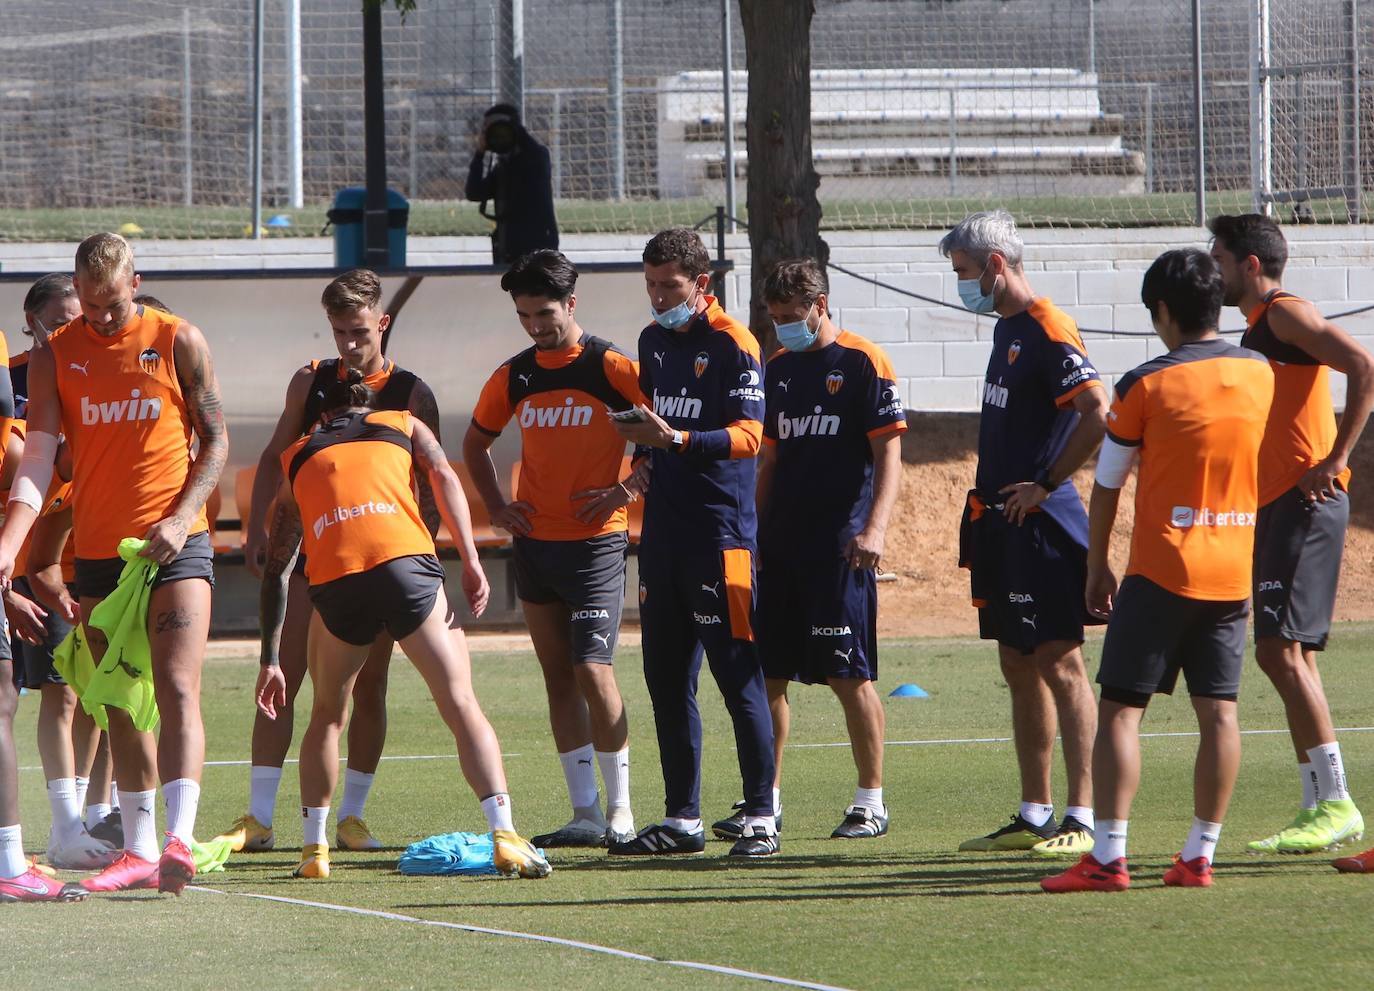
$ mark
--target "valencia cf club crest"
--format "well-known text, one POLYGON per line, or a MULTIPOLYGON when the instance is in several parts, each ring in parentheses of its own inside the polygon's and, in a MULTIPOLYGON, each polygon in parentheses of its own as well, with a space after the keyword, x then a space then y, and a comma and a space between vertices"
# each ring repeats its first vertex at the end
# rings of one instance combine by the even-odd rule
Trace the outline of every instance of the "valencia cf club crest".
POLYGON ((647 587, 642 581, 639 585, 639 601, 642 607, 647 597, 647 587))
POLYGON ((709 361, 709 355, 704 351, 699 353, 695 358, 694 365, 695 376, 700 379, 708 367, 709 361))
POLYGON ((835 395, 842 388, 844 381, 843 373, 838 369, 830 372, 826 377, 825 382, 827 390, 830 395, 835 395))
POLYGON ((1012 342, 1008 350, 1008 365, 1013 364, 1017 361, 1022 349, 1022 345, 1019 339, 1012 342))
POLYGON ((151 376, 157 372, 160 362, 160 353, 155 349, 150 347, 142 351, 139 355, 139 363, 143 371, 151 376))

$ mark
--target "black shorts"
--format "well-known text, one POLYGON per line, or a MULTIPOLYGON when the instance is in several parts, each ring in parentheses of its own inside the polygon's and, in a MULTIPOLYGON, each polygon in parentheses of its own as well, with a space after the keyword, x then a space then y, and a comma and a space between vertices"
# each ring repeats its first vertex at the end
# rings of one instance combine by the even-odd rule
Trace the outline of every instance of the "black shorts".
MULTIPOLYGON (((23 682, 26 687, 36 689, 46 684, 66 684, 53 665, 54 652, 70 632, 72 628, 57 612, 42 605, 47 614, 44 622, 46 633, 43 643, 34 645, 15 638, 15 653, 22 659, 23 682)), ((31 600, 37 601, 29 581, 24 576, 14 580, 15 591, 31 600)))
MULTIPOLYGON (((213 564, 213 548, 208 532, 200 532, 189 537, 178 556, 169 564, 160 566, 153 582, 153 588, 173 582, 190 579, 203 579, 213 587, 215 582, 213 564)), ((103 599, 114 590, 125 565, 123 558, 117 557, 101 559, 75 558, 75 581, 78 597, 103 599)))
POLYGON ((844 558, 804 563, 786 562, 764 553, 760 572, 757 617, 760 654, 765 678, 794 680, 807 684, 826 683, 831 677, 876 680, 878 672, 876 625, 877 601, 876 576, 872 570, 852 568, 844 558))
POLYGON ((611 663, 617 643, 625 593, 627 534, 617 531, 582 540, 551 541, 516 536, 513 545, 513 565, 517 597, 524 602, 539 605, 561 602, 570 610, 572 656, 574 663, 611 663))
POLYGON ((310 598, 323 623, 332 635, 345 642, 357 646, 370 646, 384 630, 397 642, 415 632, 431 614, 445 577, 444 569, 434 555, 416 555, 392 559, 363 572, 349 575, 309 588, 310 598))
POLYGON ((1054 519, 1044 512, 1029 513, 1021 526, 1007 521, 1000 511, 989 508, 975 522, 966 509, 960 536, 960 562, 969 568, 974 604, 978 607, 980 638, 995 640, 1028 656, 1044 643, 1059 641, 1082 643, 1085 626, 1102 622, 1087 613, 1084 597, 1086 578, 1086 549, 1073 540, 1054 519))
POLYGON ((1259 509, 1256 527, 1254 561, 1255 639, 1276 637, 1301 644, 1309 650, 1323 650, 1329 636, 1350 509, 1348 497, 1343 491, 1323 502, 1309 500, 1295 488, 1259 509))
POLYGON ((1180 670, 1184 673, 1190 695, 1232 700, 1237 699, 1246 646, 1245 635, 1249 601, 1210 601, 1186 598, 1169 591, 1142 576, 1130 575, 1122 581, 1107 628, 1098 677, 1104 699, 1142 706, 1153 694, 1172 694, 1180 670))

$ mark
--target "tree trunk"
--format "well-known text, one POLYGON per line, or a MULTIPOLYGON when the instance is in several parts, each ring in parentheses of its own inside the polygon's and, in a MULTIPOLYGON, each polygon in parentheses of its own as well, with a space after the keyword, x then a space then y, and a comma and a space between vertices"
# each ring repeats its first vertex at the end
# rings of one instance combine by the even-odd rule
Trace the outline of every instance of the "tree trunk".
POLYGON ((745 43, 748 90, 746 128, 748 171, 747 200, 751 264, 751 328, 761 342, 771 341, 773 329, 761 292, 764 278, 775 262, 787 258, 809 256, 827 264, 829 249, 819 232, 821 209, 816 193, 820 180, 813 166, 811 133, 810 28, 815 9, 814 0, 739 0, 745 43))

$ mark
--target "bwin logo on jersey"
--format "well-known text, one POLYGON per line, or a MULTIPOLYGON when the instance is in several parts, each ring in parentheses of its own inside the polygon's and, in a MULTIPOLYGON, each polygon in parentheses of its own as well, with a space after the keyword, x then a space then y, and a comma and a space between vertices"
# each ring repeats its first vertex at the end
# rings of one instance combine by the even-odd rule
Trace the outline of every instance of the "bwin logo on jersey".
POLYGON ((697 378, 700 379, 707 369, 709 362, 709 355, 704 351, 698 353, 694 360, 694 371, 697 378))
POLYGON ((90 426, 123 422, 153 420, 161 419, 162 399, 155 397, 142 397, 141 390, 133 389, 130 393, 130 399, 94 403, 86 396, 80 397, 80 406, 83 425, 90 426))
POLYGON ((608 610, 604 609, 588 609, 578 610, 571 613, 571 620, 576 621, 602 619, 610 619, 608 610))
POLYGON ((778 413, 778 434, 780 439, 805 436, 834 436, 838 434, 841 421, 839 416, 831 414, 822 414, 822 406, 816 405, 813 414, 800 417, 788 417, 783 413, 778 413))
POLYGON ((1004 386, 985 381, 983 401, 985 405, 993 405, 1004 410, 1007 406, 1010 391, 1004 386))
POLYGON ((574 399, 570 396, 564 399, 563 406, 537 406, 527 400, 521 408, 520 419, 521 427, 527 429, 537 427, 577 427, 586 426, 591 423, 593 411, 591 405, 574 405, 574 399))
POLYGON ((832 371, 826 376, 825 383, 827 390, 830 395, 835 395, 842 387, 844 383, 844 376, 842 372, 837 369, 832 371))
POLYGON ((687 390, 683 388, 679 396, 660 395, 655 388, 653 397, 655 413, 665 418, 670 417, 681 419, 697 419, 701 416, 702 408, 702 401, 697 398, 687 396, 687 390))

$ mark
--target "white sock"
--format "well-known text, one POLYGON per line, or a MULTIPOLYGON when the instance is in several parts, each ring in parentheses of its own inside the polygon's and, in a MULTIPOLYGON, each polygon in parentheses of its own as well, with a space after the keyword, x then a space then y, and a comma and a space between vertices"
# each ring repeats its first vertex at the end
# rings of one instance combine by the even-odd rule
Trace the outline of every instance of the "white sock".
POLYGON ((303 845, 327 845, 326 834, 326 825, 330 809, 330 806, 318 807, 306 807, 302 806, 303 824, 303 845))
POLYGON ((78 812, 85 807, 87 794, 90 778, 77 775, 75 779, 77 794, 77 804, 78 812))
POLYGON ((780 788, 774 787, 772 791, 773 808, 775 817, 781 815, 782 811, 781 795, 780 788))
POLYGON ((744 822, 744 835, 751 835, 755 826, 763 828, 768 835, 776 835, 775 817, 771 815, 765 816, 758 816, 746 815, 744 822))
POLYGON ((629 750, 628 746, 616 752, 595 751, 595 755, 605 786, 607 808, 630 807, 630 777, 629 750))
POLYGON ((1020 817, 1035 827, 1044 826, 1054 815, 1054 806, 1022 801, 1020 805, 1020 817))
POLYGON ((110 789, 110 799, 112 811, 116 811, 121 809, 121 802, 119 796, 118 782, 112 779, 110 789))
POLYGON ((1298 764, 1302 788, 1302 810, 1315 810, 1317 803, 1317 776, 1313 765, 1310 760, 1298 764))
POLYGON ((94 803, 86 806, 86 826, 88 830, 93 829, 112 813, 112 807, 108 804, 98 803, 94 803))
POLYGON ((144 791, 119 791, 119 795, 124 837, 124 850, 145 860, 156 861, 160 855, 156 829, 155 809, 156 790, 144 791))
POLYGON ((200 794, 200 784, 189 778, 179 778, 164 784, 162 789, 166 805, 166 815, 167 831, 190 847, 193 841, 193 835, 200 794))
POLYGON ((28 871, 29 863, 24 855, 20 823, 8 826, 0 827, 0 878, 16 878, 28 871))
POLYGON ((1073 817, 1088 828, 1093 830, 1095 818, 1093 809, 1089 807, 1075 806, 1068 806, 1065 810, 1065 818, 1073 817))
POLYGON ((1206 858, 1209 864, 1213 862, 1215 850, 1223 824, 1204 821, 1194 816, 1192 827, 1181 853, 1181 860, 1190 861, 1200 856, 1206 858))
POLYGON ((690 819, 677 817, 665 817, 662 821, 663 825, 671 827, 683 832, 692 833, 703 831, 703 822, 699 817, 690 819))
POLYGON ((513 817, 510 796, 505 793, 499 793, 481 800, 481 808, 487 820, 490 830, 495 831, 500 830, 513 831, 513 817))
POLYGON ((574 808, 584 808, 599 805, 599 798, 594 762, 594 748, 590 743, 575 750, 559 754, 571 803, 574 808))
POLYGON ((48 781, 47 790, 52 816, 52 831, 54 839, 64 841, 73 837, 82 830, 81 806, 77 803, 77 787, 75 778, 61 778, 48 781))
POLYGON ((870 812, 881 815, 886 813, 886 808, 883 801, 883 787, 867 788, 857 787, 855 793, 853 806, 863 808, 870 812))
POLYGON ((283 771, 281 767, 253 765, 250 771, 250 795, 249 814, 266 828, 272 825, 279 786, 283 771))
POLYGON ((1115 820, 1105 819, 1097 822, 1094 837, 1093 857, 1099 864, 1106 865, 1115 860, 1125 857, 1128 827, 1128 820, 1115 820))
POLYGON ((364 815, 364 809, 375 775, 371 773, 364 773, 346 767, 344 777, 344 791, 337 814, 338 821, 352 816, 362 819, 364 815))
POLYGON ((1319 801, 1337 801, 1350 800, 1339 742, 1331 742, 1306 750, 1316 776, 1317 797, 1319 801))

